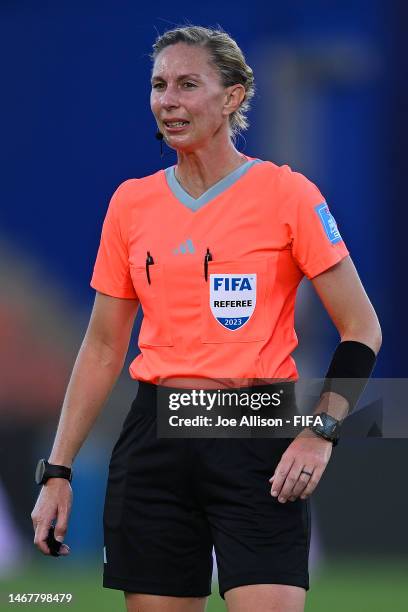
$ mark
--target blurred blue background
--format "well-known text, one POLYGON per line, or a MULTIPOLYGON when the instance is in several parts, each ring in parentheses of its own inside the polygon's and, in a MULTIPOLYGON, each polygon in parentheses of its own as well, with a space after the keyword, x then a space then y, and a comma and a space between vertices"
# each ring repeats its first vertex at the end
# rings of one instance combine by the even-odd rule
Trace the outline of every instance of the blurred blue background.
MULTIPOLYGON (((1 1, 0 6, 0 49, 2 58, 1 157, 0 293, 0 460, 0 577, 36 561, 38 553, 33 551, 30 514, 38 491, 31 482, 36 459, 49 453, 68 377, 86 328, 95 292, 88 286, 109 198, 121 180, 145 175, 175 163, 175 154, 167 148, 161 160, 149 103, 150 51, 156 35, 178 24, 220 25, 238 41, 255 73, 257 91, 249 118, 252 127, 236 145, 248 155, 288 164, 314 181, 325 195, 381 322, 384 340, 374 376, 405 378, 407 341, 405 279, 407 220, 404 175, 407 130, 406 117, 406 3, 397 1, 259 2, 241 3, 208 1, 200 5, 179 1, 175 7, 160 1, 145 5, 129 1, 1 1)), ((313 549, 315 562, 331 555, 376 554, 383 557, 405 555, 408 536, 398 530, 407 506, 407 493, 400 492, 397 466, 406 455, 406 440, 368 440, 340 445, 314 498, 316 521, 313 549), (387 499, 378 496, 379 474, 387 480, 386 490, 398 489, 399 503, 392 513, 387 499)), ((101 563, 102 534, 101 515, 109 455, 136 389, 126 369, 76 462, 75 501, 67 541, 81 558, 96 555, 101 563)), ((300 343, 296 356, 302 376, 323 376, 338 336, 307 282, 301 284, 296 317, 300 343)), ((127 361, 137 352, 137 326, 127 361)))

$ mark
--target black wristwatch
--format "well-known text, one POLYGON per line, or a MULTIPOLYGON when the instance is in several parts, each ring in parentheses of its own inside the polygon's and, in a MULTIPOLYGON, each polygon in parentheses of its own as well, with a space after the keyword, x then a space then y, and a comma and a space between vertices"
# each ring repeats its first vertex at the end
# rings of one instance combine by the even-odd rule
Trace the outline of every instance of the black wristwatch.
POLYGON ((337 445, 339 437, 338 437, 341 422, 325 412, 321 412, 312 416, 320 417, 322 424, 316 423, 313 425, 309 426, 309 429, 319 436, 333 443, 333 446, 337 445))
POLYGON ((48 479, 53 478, 65 478, 70 482, 72 481, 73 471, 71 468, 64 466, 51 464, 43 458, 39 460, 36 468, 35 477, 35 481, 38 485, 46 483, 48 479))

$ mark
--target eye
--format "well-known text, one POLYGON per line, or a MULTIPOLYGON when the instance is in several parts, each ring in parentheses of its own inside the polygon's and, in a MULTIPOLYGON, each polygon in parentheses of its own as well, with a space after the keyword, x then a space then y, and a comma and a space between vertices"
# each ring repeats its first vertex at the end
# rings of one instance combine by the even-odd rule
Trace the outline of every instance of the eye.
POLYGON ((191 88, 195 88, 196 86, 196 84, 191 82, 184 82, 183 84, 183 88, 184 87, 188 89, 191 88))
POLYGON ((152 84, 152 89, 159 90, 163 88, 164 87, 164 83, 160 82, 155 82, 157 83, 152 84))

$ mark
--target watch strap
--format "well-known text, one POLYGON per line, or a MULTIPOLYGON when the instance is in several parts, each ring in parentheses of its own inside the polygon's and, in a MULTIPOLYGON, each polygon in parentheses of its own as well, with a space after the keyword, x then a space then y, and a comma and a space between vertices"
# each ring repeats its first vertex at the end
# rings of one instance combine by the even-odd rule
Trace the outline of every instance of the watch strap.
POLYGON ((44 459, 40 459, 37 465, 35 479, 37 484, 44 484, 51 478, 62 478, 67 479, 70 483, 72 480, 73 472, 72 468, 66 466, 51 464, 44 459))
POLYGON ((48 479, 51 478, 65 478, 71 482, 72 478, 72 469, 66 466, 51 464, 45 461, 46 465, 46 470, 45 474, 46 474, 48 479))

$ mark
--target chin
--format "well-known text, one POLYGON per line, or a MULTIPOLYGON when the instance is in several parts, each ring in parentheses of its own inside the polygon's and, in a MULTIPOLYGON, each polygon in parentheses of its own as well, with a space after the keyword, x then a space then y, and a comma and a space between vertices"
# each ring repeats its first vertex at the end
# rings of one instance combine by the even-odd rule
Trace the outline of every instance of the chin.
POLYGON ((184 139, 172 138, 165 140, 169 147, 183 153, 190 153, 203 148, 212 140, 208 138, 193 138, 189 136, 184 139))
POLYGON ((187 139, 183 141, 182 139, 173 138, 167 139, 166 137, 166 144, 171 148, 177 151, 182 152, 191 152, 198 148, 198 143, 190 140, 192 139, 187 139))

